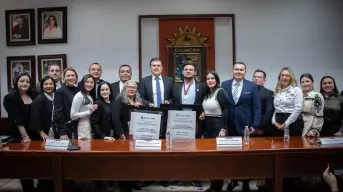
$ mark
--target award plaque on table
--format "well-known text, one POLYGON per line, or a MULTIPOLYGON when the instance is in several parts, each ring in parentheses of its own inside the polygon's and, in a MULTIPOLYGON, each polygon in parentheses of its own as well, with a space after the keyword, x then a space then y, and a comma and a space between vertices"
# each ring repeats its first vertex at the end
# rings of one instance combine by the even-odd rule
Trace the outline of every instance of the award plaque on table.
POLYGON ((132 138, 138 140, 155 140, 160 138, 161 129, 162 123, 163 125, 162 110, 159 108, 142 106, 138 107, 133 106, 129 106, 130 112, 129 133, 129 138, 132 138))
MULTIPOLYGON (((187 113, 181 113, 180 112, 179 117, 175 117, 178 115, 176 111, 193 111, 193 115, 192 113, 187 114, 189 117, 192 117, 192 121, 196 122, 195 123, 195 137, 200 138, 201 134, 201 120, 197 117, 199 117, 203 110, 201 104, 196 105, 184 104, 161 104, 160 108, 164 110, 163 111, 164 117, 163 118, 164 122, 167 122, 167 124, 171 125, 178 127, 182 125, 177 123, 177 118, 183 118, 181 117, 187 113), (168 111, 173 111, 170 115, 168 111), (174 119, 169 119, 172 115, 174 119), (194 111, 195 113, 195 117, 193 117, 194 115, 194 111)), ((188 132, 189 131, 181 131, 177 133, 175 131, 174 134, 178 134, 173 138, 178 138, 182 139, 189 138, 194 138, 194 137, 189 135, 191 134, 193 135, 192 131, 188 132)), ((183 127, 185 128, 185 130, 189 128, 190 130, 194 127, 194 123, 187 120, 187 124, 189 125, 183 124, 187 127, 183 127)), ((164 132, 165 132, 167 125, 165 125, 164 132)))

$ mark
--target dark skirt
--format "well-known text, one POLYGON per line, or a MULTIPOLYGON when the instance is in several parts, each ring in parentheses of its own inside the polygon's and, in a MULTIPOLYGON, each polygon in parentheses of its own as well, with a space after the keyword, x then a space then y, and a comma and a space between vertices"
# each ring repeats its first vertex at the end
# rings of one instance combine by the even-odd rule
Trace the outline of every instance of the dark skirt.
MULTIPOLYGON (((303 127, 303 122, 301 118, 301 114, 300 114, 296 121, 291 124, 290 123, 289 130, 290 136, 300 136, 302 135, 303 127)), ((286 123, 285 122, 291 114, 289 113, 276 113, 275 116, 275 121, 280 124, 286 123)), ((272 136, 282 136, 284 135, 284 131, 282 130, 278 130, 274 125, 271 131, 272 136)))
POLYGON ((216 138, 219 134, 220 130, 223 128, 222 125, 222 117, 216 117, 206 116, 204 122, 204 138, 216 138))

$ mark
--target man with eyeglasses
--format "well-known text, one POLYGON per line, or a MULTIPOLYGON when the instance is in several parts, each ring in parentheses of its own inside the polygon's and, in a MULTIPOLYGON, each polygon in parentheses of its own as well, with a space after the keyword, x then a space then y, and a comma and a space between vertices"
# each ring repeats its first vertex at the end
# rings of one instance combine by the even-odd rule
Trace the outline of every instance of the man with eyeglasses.
MULTIPOLYGON (((175 84, 173 88, 173 96, 171 100, 171 104, 186 104, 193 105, 197 104, 200 105, 202 104, 205 92, 205 85, 201 83, 196 82, 195 78, 194 78, 197 72, 197 70, 196 65, 192 63, 191 59, 187 58, 186 58, 184 62, 182 73, 184 78, 184 82, 183 83, 175 84)), ((192 185, 198 190, 203 190, 203 186, 201 182, 197 180, 193 180, 192 185)), ((178 188, 182 183, 182 181, 175 181, 171 182, 170 187, 172 189, 178 188)), ((198 127, 197 133, 196 134, 197 138, 201 138, 201 128, 198 127)))

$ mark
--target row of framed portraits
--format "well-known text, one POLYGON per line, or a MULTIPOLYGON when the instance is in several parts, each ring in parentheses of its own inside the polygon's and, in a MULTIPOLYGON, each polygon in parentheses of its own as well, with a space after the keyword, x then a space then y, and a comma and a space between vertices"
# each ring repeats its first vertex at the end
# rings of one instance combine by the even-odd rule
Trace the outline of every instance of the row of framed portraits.
MULTIPOLYGON (((7 46, 36 45, 35 20, 35 9, 19 9, 17 10, 5 10, 6 28, 6 40, 7 46)), ((48 8, 38 8, 38 44, 63 43, 67 43, 67 7, 52 7, 48 8)))
MULTIPOLYGON (((36 56, 11 56, 7 57, 7 75, 8 91, 10 91, 13 87, 15 81, 17 77, 18 76, 23 73, 28 73, 31 77, 31 86, 35 86, 36 84, 36 56)), ((61 74, 63 71, 67 66, 67 58, 66 54, 59 54, 57 55, 39 55, 37 56, 38 62, 37 61, 38 69, 38 79, 39 81, 48 74, 48 66, 51 64, 56 64, 60 66, 61 74)))

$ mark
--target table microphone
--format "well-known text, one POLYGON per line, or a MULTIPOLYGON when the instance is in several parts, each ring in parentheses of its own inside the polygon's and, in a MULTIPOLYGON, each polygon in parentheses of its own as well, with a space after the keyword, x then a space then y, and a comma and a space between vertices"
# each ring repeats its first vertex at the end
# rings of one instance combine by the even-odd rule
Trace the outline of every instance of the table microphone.
POLYGON ((77 121, 78 120, 79 120, 79 118, 77 119, 71 120, 61 125, 60 127, 63 127, 67 132, 72 134, 72 138, 71 138, 68 146, 68 150, 80 150, 81 148, 80 146, 76 145, 75 144, 75 138, 74 133, 75 135, 74 131, 68 130, 70 129, 66 126, 69 124, 71 124, 73 127, 73 123, 77 121))

